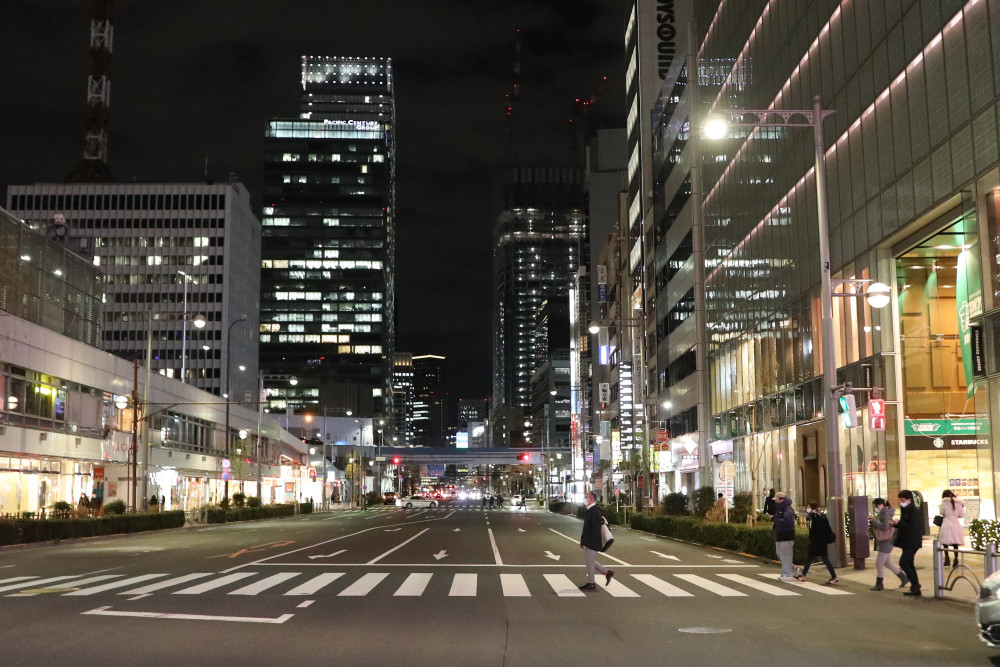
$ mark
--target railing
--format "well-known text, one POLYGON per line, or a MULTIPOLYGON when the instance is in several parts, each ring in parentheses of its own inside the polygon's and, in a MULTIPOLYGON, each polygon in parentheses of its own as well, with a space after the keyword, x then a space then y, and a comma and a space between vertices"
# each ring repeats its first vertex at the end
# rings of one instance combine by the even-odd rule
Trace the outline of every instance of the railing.
POLYGON ((965 580, 971 585, 978 596, 982 587, 982 583, 974 569, 966 564, 966 555, 982 556, 984 560, 983 567, 983 581, 999 569, 997 546, 992 543, 987 544, 985 551, 962 548, 952 548, 946 549, 954 558, 953 562, 946 574, 944 563, 944 555, 946 550, 941 544, 936 538, 933 542, 932 555, 934 582, 934 597, 943 599, 945 591, 953 591, 956 584, 960 581, 965 580))

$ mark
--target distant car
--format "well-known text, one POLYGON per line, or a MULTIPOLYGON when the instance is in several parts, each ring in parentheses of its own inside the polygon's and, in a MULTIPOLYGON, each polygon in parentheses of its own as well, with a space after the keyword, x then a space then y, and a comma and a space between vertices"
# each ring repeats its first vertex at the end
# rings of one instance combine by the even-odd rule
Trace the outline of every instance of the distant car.
POLYGON ((423 507, 435 508, 439 504, 434 499, 419 495, 414 495, 409 497, 396 499, 394 504, 398 507, 410 508, 423 507))
POLYGON ((398 495, 394 492, 384 492, 383 495, 383 505, 393 505, 397 499, 398 495))
POLYGON ((992 648, 1000 648, 1000 571, 994 573, 984 580, 975 607, 975 616, 976 622, 980 629, 980 639, 992 648))
POLYGON ((525 495, 517 494, 512 496, 511 501, 512 506, 525 506, 525 495))

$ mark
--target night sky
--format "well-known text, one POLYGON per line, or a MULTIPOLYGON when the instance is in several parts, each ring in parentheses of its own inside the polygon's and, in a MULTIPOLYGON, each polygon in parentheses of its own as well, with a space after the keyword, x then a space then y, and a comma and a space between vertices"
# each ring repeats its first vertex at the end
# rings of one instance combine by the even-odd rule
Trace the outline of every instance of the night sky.
MULTIPOLYGON (((208 157, 210 178, 220 182, 233 173, 246 185, 259 216, 264 132, 267 118, 297 116, 301 54, 393 57, 397 118, 397 347, 400 351, 448 356, 450 397, 482 398, 491 392, 493 182, 498 171, 512 162, 563 165, 582 164, 567 127, 575 98, 597 97, 591 120, 597 126, 624 126, 623 8, 618 0, 117 0, 111 82, 109 165, 119 181, 200 181, 208 157), (512 145, 508 143, 504 96, 511 87, 515 29, 522 39, 520 97, 512 145)), ((8 184, 61 181, 81 159, 85 118, 90 0, 0 0, 0 23, 4 33, 0 72, 0 189, 8 184)))

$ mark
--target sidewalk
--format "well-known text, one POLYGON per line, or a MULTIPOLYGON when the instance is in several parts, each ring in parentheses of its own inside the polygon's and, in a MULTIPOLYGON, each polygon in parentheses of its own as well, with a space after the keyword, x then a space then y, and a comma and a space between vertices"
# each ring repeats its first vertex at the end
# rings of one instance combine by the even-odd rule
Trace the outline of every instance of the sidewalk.
MULTIPOLYGON (((918 551, 915 558, 915 566, 919 577, 924 598, 934 598, 934 583, 932 561, 932 548, 933 538, 929 536, 924 538, 923 548, 918 551)), ((865 570, 856 570, 853 566, 853 559, 848 557, 848 565, 838 570, 838 577, 843 581, 857 582, 871 587, 876 581, 876 554, 873 550, 871 556, 865 561, 865 570)), ((955 583, 953 590, 944 592, 945 599, 974 603, 978 594, 969 581, 960 580, 955 583)), ((984 566, 983 557, 965 553, 965 564, 973 572, 964 571, 967 576, 975 575, 981 584, 983 578, 984 566)), ((886 568, 885 577, 885 589, 882 594, 898 591, 900 593, 908 589, 898 589, 898 579, 886 568)), ((894 549, 892 553, 892 562, 897 563, 901 553, 899 549, 894 549)), ((947 579, 951 567, 943 570, 947 579)))

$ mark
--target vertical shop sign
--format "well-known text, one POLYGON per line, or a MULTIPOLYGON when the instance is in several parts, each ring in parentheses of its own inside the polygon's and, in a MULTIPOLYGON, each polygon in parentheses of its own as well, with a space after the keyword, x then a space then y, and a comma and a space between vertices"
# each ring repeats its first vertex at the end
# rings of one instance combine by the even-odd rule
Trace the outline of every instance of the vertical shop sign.
POLYGON ((974 377, 980 378, 986 376, 986 364, 984 350, 983 330, 981 326, 970 326, 971 340, 971 348, 973 372, 974 377))
POLYGON ((965 378, 967 386, 967 396, 971 398, 974 393, 974 371, 971 320, 982 314, 982 289, 978 254, 979 246, 977 242, 961 252, 958 259, 956 293, 956 299, 960 344, 965 378))

